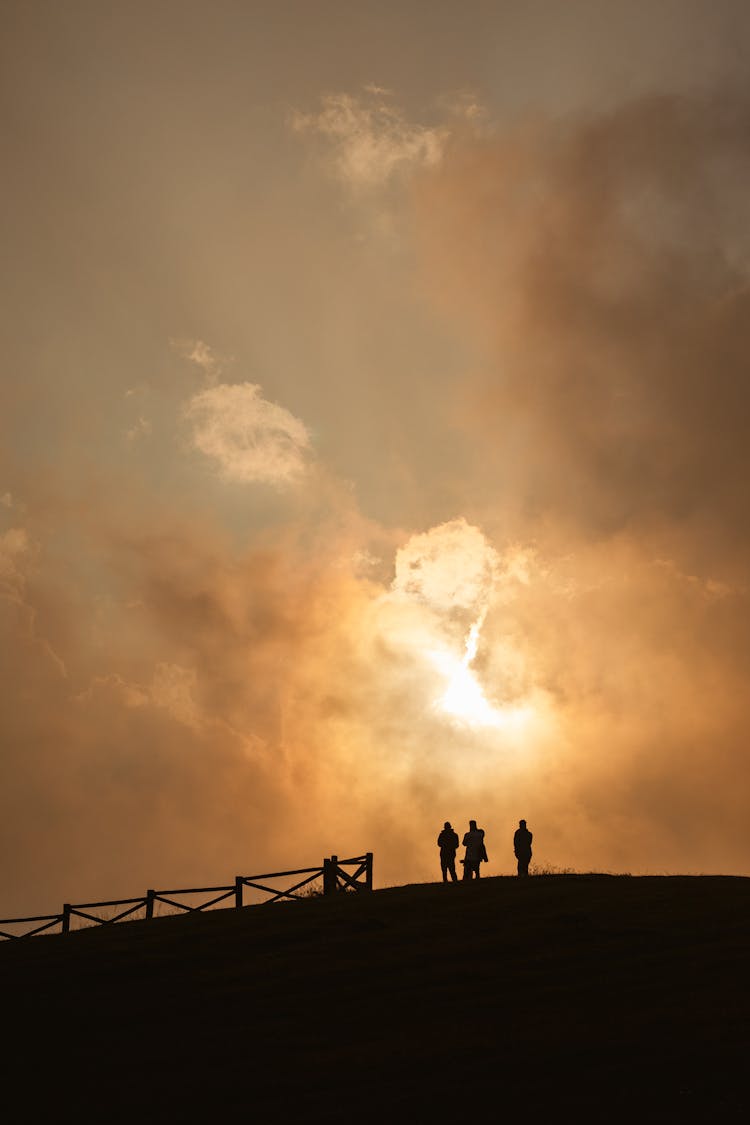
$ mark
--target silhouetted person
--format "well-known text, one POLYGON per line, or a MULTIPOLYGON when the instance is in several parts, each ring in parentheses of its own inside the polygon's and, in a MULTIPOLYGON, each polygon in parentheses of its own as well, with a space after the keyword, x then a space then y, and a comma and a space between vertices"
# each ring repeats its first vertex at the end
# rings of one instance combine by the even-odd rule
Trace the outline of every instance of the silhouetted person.
POLYGON ((463 836, 463 844, 466 849, 465 856, 462 862, 464 866, 463 878, 467 880, 480 877, 480 865, 482 861, 487 861, 487 855, 484 840, 484 830, 477 828, 476 820, 469 820, 469 831, 463 836))
POLYGON ((532 855, 532 844, 533 834, 527 829, 526 821, 523 819, 519 821, 519 827, 514 834, 514 852, 517 860, 518 876, 527 876, 529 865, 532 855))
POLYGON ((447 820, 437 839, 437 843, 440 850, 440 862, 443 881, 447 883, 449 873, 452 881, 457 881, 457 876, 455 862, 457 849, 459 845, 459 837, 447 820))

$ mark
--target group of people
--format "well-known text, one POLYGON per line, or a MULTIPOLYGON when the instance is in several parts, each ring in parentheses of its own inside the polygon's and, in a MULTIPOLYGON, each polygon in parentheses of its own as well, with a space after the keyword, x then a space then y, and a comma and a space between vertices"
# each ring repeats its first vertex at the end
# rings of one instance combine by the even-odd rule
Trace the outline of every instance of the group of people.
MULTIPOLYGON (((459 861, 463 866, 463 880, 469 880, 480 877, 480 866, 482 862, 488 862, 484 829, 478 828, 476 820, 470 820, 468 831, 464 834, 462 844, 465 849, 465 856, 459 861)), ((456 862, 456 854, 459 847, 459 837, 448 820, 437 838, 437 844, 440 850, 440 862, 443 882, 457 881, 456 862)), ((525 819, 521 819, 513 837, 513 844, 519 876, 527 876, 532 853, 532 833, 528 830, 525 819)))

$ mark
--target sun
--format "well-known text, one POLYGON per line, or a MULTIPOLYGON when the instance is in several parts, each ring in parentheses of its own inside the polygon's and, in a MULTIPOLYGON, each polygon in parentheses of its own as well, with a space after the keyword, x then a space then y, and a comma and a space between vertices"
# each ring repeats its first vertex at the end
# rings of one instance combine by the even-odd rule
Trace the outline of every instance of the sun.
POLYGON ((472 626, 466 641, 464 654, 461 658, 446 648, 430 648, 426 654, 431 662, 447 681, 447 686, 434 705, 436 710, 462 724, 475 728, 519 728, 528 717, 528 708, 496 708, 488 701, 480 684, 470 666, 476 655, 479 634, 483 621, 482 615, 472 626))
POLYGON ((447 687, 436 703, 436 708, 452 716, 473 726, 488 726, 497 725, 498 714, 486 698, 481 687, 470 668, 463 662, 447 651, 432 650, 429 655, 435 666, 447 679, 447 687))

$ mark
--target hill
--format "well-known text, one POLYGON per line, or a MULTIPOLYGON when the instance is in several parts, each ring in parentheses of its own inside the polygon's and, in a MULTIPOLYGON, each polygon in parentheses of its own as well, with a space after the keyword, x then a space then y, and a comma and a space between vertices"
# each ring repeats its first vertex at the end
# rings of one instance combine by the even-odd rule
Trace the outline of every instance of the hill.
POLYGON ((54 1107, 56 1120, 117 1122, 308 1121, 434 1122, 522 1115, 528 1121, 575 1116, 583 1120, 746 1120, 750 1103, 745 1072, 750 1041, 750 879, 722 877, 628 877, 584 875, 486 879, 474 884, 407 886, 329 898, 132 923, 5 944, 0 950, 4 1024, 11 1037, 5 1093, 15 1083, 32 1122, 54 1107))

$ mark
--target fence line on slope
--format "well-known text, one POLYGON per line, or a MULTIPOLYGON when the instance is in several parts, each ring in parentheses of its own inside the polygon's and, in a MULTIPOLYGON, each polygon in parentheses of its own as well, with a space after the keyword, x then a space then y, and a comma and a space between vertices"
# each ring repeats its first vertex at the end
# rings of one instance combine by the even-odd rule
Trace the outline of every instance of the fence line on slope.
POLYGON ((58 933, 70 933, 73 918, 91 923, 86 929, 98 925, 110 925, 132 917, 142 910, 142 920, 154 919, 156 904, 162 904, 188 913, 208 910, 230 899, 235 908, 243 908, 245 888, 269 896, 255 905, 268 905, 283 899, 298 900, 307 897, 298 892, 322 878, 322 895, 328 895, 343 891, 372 891, 373 853, 369 852, 360 856, 344 859, 333 856, 325 858, 320 866, 254 875, 237 875, 231 885, 160 890, 148 889, 145 895, 132 898, 70 904, 65 903, 61 913, 0 920, 0 941, 15 940, 53 931, 59 926, 58 933), (208 894, 214 896, 203 902, 187 903, 178 901, 179 896, 197 895, 208 894), (288 887, 269 886, 265 881, 291 878, 305 876, 288 887), (110 909, 114 907, 125 907, 110 917, 102 917, 90 911, 110 909), (43 923, 21 932, 11 932, 2 927, 34 924, 43 923), (353 867, 354 871, 344 870, 353 867))

